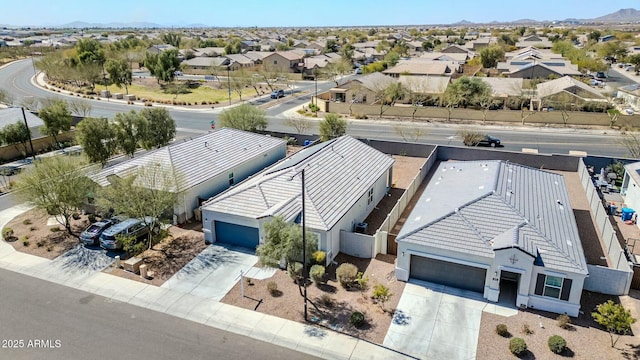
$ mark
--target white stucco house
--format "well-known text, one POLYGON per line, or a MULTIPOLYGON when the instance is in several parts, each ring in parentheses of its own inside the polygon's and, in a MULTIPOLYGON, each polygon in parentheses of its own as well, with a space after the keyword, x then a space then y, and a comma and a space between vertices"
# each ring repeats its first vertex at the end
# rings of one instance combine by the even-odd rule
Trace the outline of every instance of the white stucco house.
POLYGON ((174 207, 175 220, 180 223, 192 218, 202 202, 255 174, 286 156, 286 141, 282 139, 229 128, 224 128, 193 138, 178 141, 165 147, 154 150, 102 170, 89 177, 101 186, 110 186, 109 178, 113 176, 124 177, 130 175, 138 167, 159 164, 171 167, 179 179, 181 190, 178 203, 174 207))
POLYGON ((348 135, 305 148, 235 187, 215 197, 201 206, 205 241, 212 243, 219 242, 254 248, 265 241, 264 224, 277 216, 282 216, 286 221, 299 223, 302 215, 302 194, 301 171, 305 172, 305 220, 307 228, 318 236, 318 248, 327 252, 327 264, 337 255, 341 247, 341 230, 352 232, 355 225, 362 222, 386 194, 391 185, 393 158, 348 135))
POLYGON ((439 164, 397 237, 398 247, 396 275, 399 280, 407 281, 411 278, 479 292, 490 301, 512 299, 518 307, 528 307, 578 317, 584 280, 588 275, 587 264, 563 177, 557 174, 504 161, 447 161, 439 164))
POLYGON ((627 208, 631 208, 637 212, 640 211, 640 161, 624 165, 625 173, 623 179, 621 190, 621 194, 624 198, 624 204, 627 208))

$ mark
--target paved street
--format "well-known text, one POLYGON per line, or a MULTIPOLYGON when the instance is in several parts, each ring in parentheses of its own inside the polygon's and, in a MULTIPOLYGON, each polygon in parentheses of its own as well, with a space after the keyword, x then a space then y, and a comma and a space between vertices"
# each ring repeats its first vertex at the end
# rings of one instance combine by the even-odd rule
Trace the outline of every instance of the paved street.
MULTIPOLYGON (((591 155, 599 155, 615 157, 626 157, 629 153, 620 142, 620 136, 612 131, 581 131, 570 129, 555 129, 516 127, 469 126, 465 124, 465 129, 473 128, 499 137, 505 146, 502 150, 520 151, 524 148, 536 149, 539 153, 552 154, 567 154, 571 151, 584 151, 591 155)), ((0 88, 6 89, 12 93, 18 105, 26 96, 34 96, 42 98, 53 97, 70 98, 60 94, 49 92, 34 86, 31 82, 34 71, 30 60, 14 62, 0 70, 0 88)), ((194 135, 199 131, 206 131, 210 129, 210 121, 215 119, 222 110, 217 108, 196 110, 170 109, 171 114, 176 121, 179 132, 189 132, 194 135)), ((385 120, 370 119, 349 122, 348 133, 357 137, 386 140, 403 141, 398 133, 393 129, 393 125, 398 123, 385 120)), ((424 134, 416 142, 432 144, 462 146, 461 140, 455 135, 461 127, 438 123, 424 123, 406 122, 410 127, 422 127, 424 134)), ((294 130, 285 124, 286 117, 282 113, 311 101, 309 95, 304 96, 288 95, 284 98, 273 102, 273 106, 266 110, 269 123, 268 129, 273 131, 290 132, 294 130)), ((102 116, 111 117, 117 112, 142 109, 142 107, 102 101, 93 101, 92 116, 102 116)), ((318 92, 324 91, 334 86, 333 82, 318 82, 318 92)), ((315 84, 311 82, 302 82, 302 88, 315 90, 315 84)), ((317 134, 317 124, 309 131, 317 134)), ((620 77, 619 81, 626 84, 629 80, 620 77)), ((354 77, 350 74, 347 78, 354 77)))
POLYGON ((1 302, 0 313, 0 359, 106 359, 111 358, 168 359, 246 359, 254 357, 261 359, 313 359, 314 357, 271 344, 153 311, 5 270, 0 269, 1 302), (33 340, 44 342, 45 346, 38 349, 33 340))

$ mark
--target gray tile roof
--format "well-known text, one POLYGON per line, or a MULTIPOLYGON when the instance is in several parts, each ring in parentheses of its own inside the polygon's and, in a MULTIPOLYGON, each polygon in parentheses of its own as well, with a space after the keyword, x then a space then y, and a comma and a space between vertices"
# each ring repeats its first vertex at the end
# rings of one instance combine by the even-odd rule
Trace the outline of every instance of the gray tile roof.
MULTIPOLYGON (((12 124, 19 122, 23 122, 22 108, 18 107, 11 107, 7 108, 0 108, 0 129, 12 124)), ((29 128, 36 128, 44 125, 44 122, 37 116, 33 114, 29 111, 25 110, 25 114, 29 128)))
POLYGON ((202 209, 254 218, 261 218, 269 216, 282 216, 289 220, 295 218, 301 211, 301 180, 299 175, 300 169, 305 169, 305 209, 307 226, 321 230, 329 230, 344 216, 360 197, 368 191, 373 185, 394 163, 394 159, 349 136, 345 136, 304 149, 229 190, 210 200, 203 205, 202 209))
POLYGON ((137 167, 158 163, 174 167, 174 171, 179 174, 184 183, 182 188, 187 189, 210 179, 258 156, 265 152, 280 146, 285 146, 285 141, 281 139, 228 128, 223 128, 186 141, 177 142, 170 145, 144 154, 103 170, 90 176, 95 182, 102 186, 109 186, 107 177, 113 175, 124 177, 133 173, 137 167))
POLYGON ((539 256, 545 267, 565 271, 587 274, 586 263, 575 220, 564 181, 561 175, 502 161, 453 161, 440 164, 397 237, 398 242, 415 243, 448 250, 493 258, 495 250, 516 247, 535 258, 539 256))

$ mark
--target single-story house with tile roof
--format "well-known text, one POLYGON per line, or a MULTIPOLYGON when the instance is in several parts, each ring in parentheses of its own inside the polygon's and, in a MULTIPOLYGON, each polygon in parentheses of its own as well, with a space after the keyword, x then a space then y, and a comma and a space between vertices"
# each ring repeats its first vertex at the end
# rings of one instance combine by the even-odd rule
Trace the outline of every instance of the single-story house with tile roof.
POLYGON ((208 70, 214 67, 218 67, 227 66, 230 64, 230 60, 225 57, 195 57, 188 60, 183 61, 182 65, 185 71, 192 70, 208 70))
POLYGON ((104 169, 90 176, 92 180, 101 186, 110 186, 109 178, 113 176, 126 177, 137 167, 159 164, 171 167, 178 175, 181 183, 181 193, 178 204, 174 206, 174 213, 180 223, 192 218, 195 210, 206 200, 237 184, 286 156, 286 141, 278 138, 227 128, 223 128, 197 137, 180 141, 104 169))
POLYGON ((512 78, 537 79, 549 79, 550 77, 575 76, 581 76, 582 74, 578 69, 576 65, 572 64, 567 60, 526 60, 518 61, 514 60, 504 63, 498 63, 497 68, 500 73, 512 78))
POLYGON ((635 111, 640 111, 640 85, 636 84, 632 84, 630 85, 619 87, 615 97, 621 99, 625 102, 624 103, 628 105, 635 111))
POLYGON ((517 306, 533 308, 578 317, 584 280, 588 275, 587 264, 567 190, 562 175, 505 161, 493 160, 489 161, 446 161, 439 164, 397 236, 398 252, 396 275, 399 280, 417 279, 482 293, 490 301, 498 301, 500 297, 515 298, 517 306))
MULTIPOLYGON (((24 123, 24 119, 23 115, 22 108, 18 107, 10 107, 6 108, 0 108, 0 130, 9 125, 16 123, 24 123)), ((31 138, 40 138, 46 135, 41 134, 39 130, 44 124, 43 120, 36 115, 27 110, 24 110, 24 114, 26 118, 28 126, 31 132, 31 138)))
POLYGON ((349 244, 341 242, 341 231, 353 232, 355 224, 362 223, 391 187, 393 158, 350 136, 343 136, 313 146, 307 147, 231 189, 207 201, 201 208, 205 241, 228 243, 253 248, 265 242, 264 224, 277 216, 282 216, 288 222, 300 222, 302 214, 302 193, 301 170, 305 175, 305 207, 306 225, 318 238, 319 249, 327 252, 327 263, 331 262, 340 251, 344 251, 349 244))
POLYGON ((538 84, 536 94, 536 99, 539 103, 539 107, 546 106, 553 106, 560 108, 566 106, 581 105, 590 102, 600 102, 605 104, 609 101, 602 93, 586 84, 569 76, 568 76, 538 84))
POLYGON ((349 81, 329 90, 329 94, 330 98, 343 99, 343 101, 355 101, 367 104, 373 104, 378 101, 377 94, 384 89, 385 89, 399 80, 390 76, 387 76, 379 72, 375 72, 349 81))

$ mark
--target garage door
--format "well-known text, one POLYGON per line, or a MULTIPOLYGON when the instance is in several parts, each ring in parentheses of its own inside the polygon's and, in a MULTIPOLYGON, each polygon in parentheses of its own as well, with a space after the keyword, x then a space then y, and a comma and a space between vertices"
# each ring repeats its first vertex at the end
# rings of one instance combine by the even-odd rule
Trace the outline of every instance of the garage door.
POLYGON ((225 222, 215 221, 214 226, 215 228, 216 242, 239 246, 254 249, 259 245, 259 232, 257 228, 251 227, 225 222))
POLYGON ((413 255, 412 254, 410 268, 410 277, 416 279, 440 284, 444 285, 478 292, 484 292, 486 269, 475 267, 444 261, 413 255))

